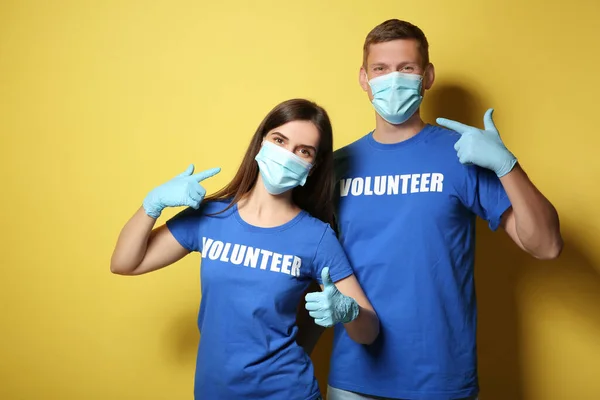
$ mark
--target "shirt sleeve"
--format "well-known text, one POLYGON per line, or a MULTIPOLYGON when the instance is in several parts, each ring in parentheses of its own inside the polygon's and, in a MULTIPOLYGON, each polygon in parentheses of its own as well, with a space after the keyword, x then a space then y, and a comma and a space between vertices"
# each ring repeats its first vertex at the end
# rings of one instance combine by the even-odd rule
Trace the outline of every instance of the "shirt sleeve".
POLYGON ((312 265, 312 277, 322 284, 321 273, 324 267, 329 267, 330 277, 334 283, 353 274, 353 271, 345 253, 333 230, 328 224, 318 246, 312 265))
POLYGON ((490 228, 493 231, 497 230, 500 224, 502 216, 506 210, 511 207, 510 201, 499 179, 493 171, 483 168, 475 166, 468 166, 467 178, 462 197, 463 204, 472 212, 481 218, 487 221, 490 228))
POLYGON ((167 221, 167 227, 176 240, 186 249, 190 251, 201 251, 200 235, 201 225, 203 214, 202 209, 198 210, 191 208, 186 208, 167 221))

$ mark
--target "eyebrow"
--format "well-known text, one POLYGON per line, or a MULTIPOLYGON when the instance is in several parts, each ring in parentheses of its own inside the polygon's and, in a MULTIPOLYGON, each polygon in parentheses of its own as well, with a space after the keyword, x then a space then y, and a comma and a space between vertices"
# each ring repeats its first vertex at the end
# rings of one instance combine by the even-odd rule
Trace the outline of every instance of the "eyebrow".
MULTIPOLYGON (((418 62, 406 61, 405 61, 400 63, 396 66, 418 65, 420 64, 418 62)), ((386 63, 380 62, 378 63, 374 63, 369 65, 369 67, 376 67, 378 66, 389 67, 390 65, 386 63)))
MULTIPOLYGON (((285 140, 289 140, 286 136, 281 133, 277 131, 273 131, 275 132, 271 132, 271 135, 277 135, 281 137, 281 138, 285 140)), ((300 145, 300 146, 305 148, 312 149, 316 154, 317 150, 314 146, 306 145, 300 145)))
POLYGON ((281 137, 286 140, 289 140, 286 136, 279 132, 277 131, 273 131, 275 132, 271 132, 271 135, 277 135, 281 137))

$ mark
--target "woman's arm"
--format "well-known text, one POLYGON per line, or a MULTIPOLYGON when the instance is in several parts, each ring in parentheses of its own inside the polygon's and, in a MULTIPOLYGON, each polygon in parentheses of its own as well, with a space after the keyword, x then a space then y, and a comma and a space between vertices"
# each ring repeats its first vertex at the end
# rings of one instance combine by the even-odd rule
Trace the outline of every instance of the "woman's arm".
POLYGON ((146 214, 145 210, 141 207, 133 216, 122 229, 112 256, 110 268, 113 273, 121 275, 139 275, 157 270, 167 266, 179 260, 190 252, 180 245, 165 225, 159 227, 153 230, 156 220, 146 214))
POLYGON ((344 324, 344 326, 350 338, 358 343, 365 344, 370 344, 374 342, 379 333, 379 320, 377 315, 369 300, 364 293, 354 274, 347 277, 335 283, 335 287, 344 295, 356 301, 359 307, 358 318, 344 324))
POLYGON ((165 225, 153 230, 156 220, 161 214, 164 208, 186 206, 198 209, 206 193, 205 189, 198 183, 220 172, 220 167, 193 174, 195 165, 191 164, 184 172, 152 190, 143 201, 143 205, 126 224, 121 232, 111 259, 111 271, 116 274, 127 275, 138 275, 154 271, 169 265, 184 257, 189 251, 180 244, 165 225))
POLYGON ((379 320, 376 313, 353 274, 338 281, 334 284, 329 275, 329 268, 325 267, 322 271, 322 292, 315 292, 307 294, 305 298, 306 302, 305 307, 318 325, 329 327, 341 322, 345 327, 350 337, 355 341, 362 344, 372 344, 379 334, 379 320))

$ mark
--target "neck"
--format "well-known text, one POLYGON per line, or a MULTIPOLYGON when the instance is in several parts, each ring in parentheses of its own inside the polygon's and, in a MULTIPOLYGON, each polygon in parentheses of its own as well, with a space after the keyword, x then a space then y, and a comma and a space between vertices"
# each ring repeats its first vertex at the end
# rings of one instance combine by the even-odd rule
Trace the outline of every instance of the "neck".
POLYGON ((279 195, 271 195, 266 189, 259 173, 256 183, 249 193, 239 202, 238 207, 240 214, 245 221, 251 224, 264 227, 277 226, 285 223, 293 218, 300 210, 292 201, 292 191, 290 190, 279 195))
POLYGON ((397 125, 393 125, 386 121, 378 114, 376 114, 376 128, 373 134, 374 139, 379 143, 388 144, 398 143, 410 139, 420 132, 426 125, 420 116, 420 110, 417 110, 408 120, 401 124, 397 125))

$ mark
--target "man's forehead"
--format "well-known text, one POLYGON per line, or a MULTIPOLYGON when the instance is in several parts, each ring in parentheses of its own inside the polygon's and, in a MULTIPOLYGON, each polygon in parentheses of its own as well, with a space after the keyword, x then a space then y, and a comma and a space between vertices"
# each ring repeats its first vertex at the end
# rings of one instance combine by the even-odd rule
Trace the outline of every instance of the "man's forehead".
POLYGON ((421 62, 421 56, 418 48, 418 44, 415 40, 409 39, 402 39, 386 42, 377 43, 369 45, 369 51, 367 60, 369 64, 379 63, 412 62, 421 62))

